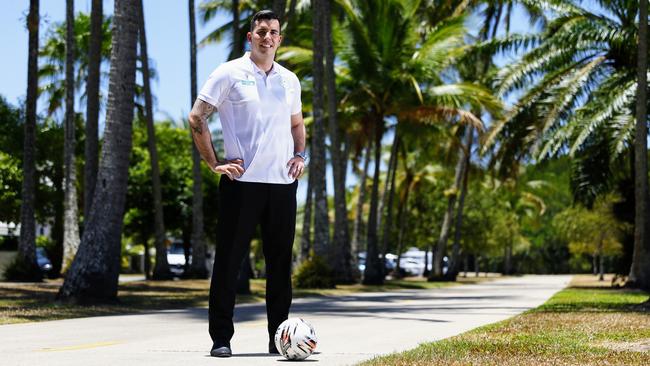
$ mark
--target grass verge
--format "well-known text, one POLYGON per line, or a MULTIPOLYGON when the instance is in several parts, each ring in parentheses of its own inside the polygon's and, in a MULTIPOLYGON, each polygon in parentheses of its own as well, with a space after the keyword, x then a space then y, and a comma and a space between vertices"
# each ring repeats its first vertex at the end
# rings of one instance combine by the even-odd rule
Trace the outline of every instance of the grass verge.
POLYGON ((607 282, 599 282, 592 276, 576 276, 568 288, 559 292, 541 306, 505 321, 482 327, 442 341, 423 344, 415 349, 374 359, 361 364, 365 366, 394 365, 555 365, 650 365, 650 310, 639 305, 647 300, 649 296, 647 292, 610 288, 607 282))
MULTIPOLYGON (((209 280, 143 281, 123 283, 119 285, 118 299, 120 303, 113 305, 82 306, 56 303, 54 299, 63 280, 58 279, 32 284, 0 282, 0 325, 29 322, 93 316, 126 314, 158 310, 194 307, 208 307, 209 280)), ((336 289, 314 290, 294 289, 294 298, 313 296, 340 296, 360 292, 389 291, 403 289, 427 289, 451 286, 455 283, 428 282, 421 277, 387 281, 384 286, 340 285, 336 289)), ((251 295, 238 295, 236 303, 247 303, 265 301, 265 280, 256 279, 251 281, 251 295)), ((459 277, 458 284, 469 284, 496 279, 495 274, 488 277, 459 277)))

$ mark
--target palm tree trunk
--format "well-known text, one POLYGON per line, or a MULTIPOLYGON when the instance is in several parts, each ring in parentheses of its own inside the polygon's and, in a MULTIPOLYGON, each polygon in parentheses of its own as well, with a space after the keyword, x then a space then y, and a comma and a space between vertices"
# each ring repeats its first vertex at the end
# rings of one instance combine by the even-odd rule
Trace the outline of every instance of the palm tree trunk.
POLYGON ((285 11, 286 7, 286 0, 273 0, 272 9, 272 11, 280 18, 280 22, 281 24, 284 20, 285 11))
POLYGON ((312 0, 313 17, 313 110, 312 159, 310 173, 314 175, 313 186, 315 198, 314 241, 314 254, 326 259, 329 255, 329 224, 326 185, 326 161, 325 142, 324 110, 323 79, 324 73, 323 56, 323 8, 322 4, 324 0, 312 0))
POLYGON ((311 246, 311 225, 312 221, 313 193, 313 174, 309 173, 308 177, 307 196, 304 208, 303 218, 302 235, 301 241, 299 261, 302 262, 308 259, 310 254, 311 246))
POLYGON ((467 277, 468 267, 468 254, 464 254, 463 257, 463 277, 465 278, 467 277))
MULTIPOLYGON (((465 151, 462 145, 459 149, 458 159, 455 170, 455 177, 452 189, 453 192, 448 196, 447 209, 444 216, 439 237, 434 254, 433 271, 430 273, 429 280, 434 280, 439 279, 443 276, 442 269, 442 264, 444 255, 447 249, 447 244, 449 233, 452 223, 452 217, 456 202, 457 199, 458 189, 460 187, 463 174, 463 168, 465 164, 465 151)), ((469 128, 467 128, 467 132, 469 132, 469 128)))
POLYGON ((366 182, 368 173, 369 163, 371 159, 372 145, 372 141, 368 141, 364 155, 364 163, 359 185, 359 190, 355 220, 353 226, 353 231, 351 248, 352 252, 355 256, 355 262, 356 260, 356 256, 360 251, 363 246, 363 207, 365 202, 366 190, 366 182))
MULTIPOLYGON (((239 27, 240 13, 239 8, 240 4, 239 0, 232 0, 232 13, 233 19, 232 23, 233 41, 232 51, 230 54, 230 60, 239 57, 243 52, 243 46, 244 46, 242 37, 240 34, 240 25, 239 27)), ((196 44, 195 40, 193 44, 196 44)))
POLYGON ((79 250, 70 268, 58 295, 59 300, 79 302, 115 302, 117 295, 123 219, 126 194, 129 162, 132 145, 132 125, 134 106, 137 35, 138 37, 137 0, 115 0, 113 17, 114 21, 109 83, 107 114, 102 155, 98 175, 98 182, 93 200, 94 209, 91 211, 79 250))
POLYGON ((395 146, 395 139, 393 139, 393 143, 391 145, 391 153, 390 155, 386 173, 386 178, 383 186, 383 190, 379 201, 377 221, 377 226, 378 230, 382 228, 382 222, 384 214, 384 208, 387 204, 386 202, 388 198, 388 192, 390 187, 389 183, 391 179, 392 169, 395 156, 393 153, 393 146, 395 146))
POLYGON ((601 234, 601 239, 599 242, 598 247, 599 267, 599 281, 604 281, 604 264, 603 245, 603 241, 602 236, 601 234))
POLYGON ((512 247, 512 243, 508 242, 505 247, 504 250, 504 267, 503 274, 508 276, 511 272, 511 267, 512 247))
POLYGON ((592 271, 594 276, 598 274, 597 254, 598 253, 594 253, 592 256, 592 271))
POLYGON ((383 206, 386 208, 386 220, 383 226, 381 253, 381 259, 382 265, 380 269, 383 271, 385 270, 385 255, 388 250, 389 239, 392 229, 392 215, 395 185, 396 172, 398 163, 398 159, 399 137, 398 130, 396 127, 393 144, 391 150, 391 156, 389 164, 386 185, 386 187, 389 187, 387 195, 384 199, 387 200, 387 204, 383 206))
POLYGON ((75 136, 74 86, 75 35, 74 34, 74 0, 66 0, 66 42, 65 85, 66 95, 65 101, 66 107, 64 129, 64 237, 63 245, 64 247, 64 253, 62 267, 62 271, 66 272, 78 249, 80 240, 79 236, 78 213, 76 182, 76 174, 75 149, 76 145, 75 136))
POLYGON ((290 0, 289 7, 286 17, 285 16, 282 23, 286 24, 285 29, 285 35, 283 39, 283 44, 287 45, 291 44, 291 39, 286 37, 287 35, 290 36, 295 33, 293 31, 295 23, 294 19, 297 2, 297 0, 290 0))
POLYGON ((350 159, 349 159, 352 146, 352 137, 347 133, 341 142, 343 146, 341 149, 343 158, 340 161, 341 168, 342 174, 342 180, 347 182, 347 171, 350 159))
POLYGON ((154 244, 156 251, 155 263, 152 280, 167 280, 172 278, 167 259, 167 254, 165 229, 163 215, 162 199, 160 174, 153 117, 153 111, 148 59, 146 32, 143 2, 140 0, 139 9, 139 31, 140 55, 143 77, 143 87, 145 102, 147 134, 148 138, 147 141, 150 158, 154 209, 154 244))
POLYGON ((34 204, 35 200, 35 165, 36 115, 38 80, 38 67, 39 7, 39 0, 30 0, 30 8, 27 20, 27 28, 29 32, 27 89, 26 110, 26 118, 24 128, 23 167, 22 198, 20 220, 21 225, 18 252, 19 260, 23 262, 27 270, 22 280, 31 281, 42 281, 42 276, 36 260, 34 204))
MULTIPOLYGON (((199 278, 208 278, 208 271, 205 264, 206 252, 206 247, 204 229, 203 200, 201 166, 201 158, 195 145, 192 143, 193 176, 192 226, 191 242, 192 248, 192 263, 188 277, 199 278)), ((191 97, 190 109, 197 97, 197 76, 195 20, 195 12, 194 0, 189 0, 190 40, 191 97)))
POLYGON ((149 249, 149 244, 148 240, 146 238, 142 239, 142 240, 144 248, 144 261, 143 270, 145 277, 146 281, 151 279, 151 257, 149 249))
POLYGON ((648 48, 648 26, 647 22, 648 16, 648 1, 640 1, 639 12, 640 16, 637 75, 638 79, 636 113, 635 150, 635 217, 633 258, 628 281, 630 285, 646 289, 650 288, 650 241, 647 230, 649 226, 648 209, 648 188, 647 137, 647 76, 648 62, 647 58, 648 48))
POLYGON ((374 127, 375 131, 375 148, 374 171, 373 182, 371 194, 371 199, 370 212, 368 220, 366 266, 364 271, 363 284, 372 285, 380 285, 384 283, 383 272, 378 270, 381 264, 378 257, 378 237, 377 233, 378 229, 377 225, 379 193, 378 190, 380 171, 381 153, 381 141, 383 134, 383 116, 377 112, 374 127))
POLYGON ((458 202, 457 213, 455 223, 454 242, 452 246, 452 254, 447 275, 450 279, 455 279, 459 272, 460 250, 460 243, 462 231, 463 209, 468 187, 468 180, 472 146, 473 142, 473 126, 468 126, 469 130, 466 136, 467 153, 464 158, 462 186, 458 202))
POLYGON ((428 245, 425 249, 424 262, 424 269, 422 275, 423 276, 425 277, 428 276, 429 270, 429 258, 428 254, 429 250, 429 246, 428 245))
POLYGON ((63 258, 63 207, 64 198, 63 189, 63 167, 61 164, 57 164, 57 166, 53 168, 53 182, 54 194, 52 198, 54 203, 53 205, 54 213, 51 235, 51 237, 54 243, 54 247, 52 251, 48 252, 51 263, 53 267, 49 276, 52 277, 57 277, 61 274, 63 258))
POLYGON ((92 200, 97 179, 97 174, 99 146, 98 135, 99 103, 100 69, 101 65, 102 27, 103 19, 103 0, 93 0, 91 14, 91 28, 88 61, 88 75, 86 85, 87 108, 86 113, 85 140, 84 191, 84 209, 83 214, 85 223, 90 213, 92 206, 92 200))
POLYGON ((398 257, 397 262, 395 270, 395 276, 401 276, 401 267, 400 262, 403 249, 404 237, 405 232, 407 224, 406 220, 408 209, 408 203, 413 177, 407 170, 407 175, 404 184, 404 192, 400 201, 398 211, 399 222, 399 226, 397 248, 396 253, 397 251, 398 257))
POLYGON ((342 145, 340 135, 340 131, 337 114, 336 79, 334 68, 334 54, 332 40, 330 0, 323 0, 323 23, 324 30, 322 34, 324 38, 326 63, 325 72, 325 79, 327 86, 327 103, 329 127, 331 163, 333 174, 335 218, 333 240, 333 268, 337 276, 336 280, 340 283, 352 283, 357 279, 353 270, 353 261, 350 244, 348 221, 348 214, 346 201, 345 174, 343 160, 348 158, 341 151, 342 145))

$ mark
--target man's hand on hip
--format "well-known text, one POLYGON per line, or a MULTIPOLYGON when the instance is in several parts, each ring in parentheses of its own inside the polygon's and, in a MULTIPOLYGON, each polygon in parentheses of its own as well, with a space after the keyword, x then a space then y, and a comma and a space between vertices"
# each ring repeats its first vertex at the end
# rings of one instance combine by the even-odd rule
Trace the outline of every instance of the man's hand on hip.
POLYGON ((212 171, 219 174, 224 174, 228 176, 232 180, 241 176, 245 171, 243 167, 244 161, 241 159, 234 159, 232 160, 227 160, 219 161, 216 166, 212 167, 212 171))
POLYGON ((305 162, 303 158, 298 156, 294 156, 296 157, 291 158, 287 164, 287 166, 289 169, 288 175, 292 178, 296 179, 301 177, 304 171, 304 164, 305 162))

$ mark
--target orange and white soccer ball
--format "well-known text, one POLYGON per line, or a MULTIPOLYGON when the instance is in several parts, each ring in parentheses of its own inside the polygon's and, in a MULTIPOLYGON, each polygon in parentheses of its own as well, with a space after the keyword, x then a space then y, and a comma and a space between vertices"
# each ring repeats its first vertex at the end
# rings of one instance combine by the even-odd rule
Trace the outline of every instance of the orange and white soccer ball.
POLYGON ((290 360, 303 360, 310 356, 315 350, 317 343, 317 338, 314 329, 311 325, 300 318, 290 318, 281 323, 276 331, 274 339, 278 351, 286 358, 290 360))

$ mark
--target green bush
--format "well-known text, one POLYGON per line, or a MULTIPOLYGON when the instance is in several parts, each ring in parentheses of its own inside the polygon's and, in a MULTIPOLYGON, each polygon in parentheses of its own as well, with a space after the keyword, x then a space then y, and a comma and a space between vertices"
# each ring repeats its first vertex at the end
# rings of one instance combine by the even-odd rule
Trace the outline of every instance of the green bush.
POLYGON ((30 264, 25 261, 21 255, 17 255, 15 258, 7 267, 4 274, 5 280, 9 281, 26 282, 38 282, 42 281, 43 277, 41 272, 39 268, 36 264, 30 264))
POLYGON ((52 253, 55 249, 55 244, 53 240, 49 237, 44 235, 40 235, 36 237, 36 241, 35 242, 37 247, 41 247, 45 249, 46 253, 52 253))
POLYGON ((294 276, 294 285, 296 288, 307 289, 318 289, 335 288, 335 277, 334 273, 323 259, 314 255, 313 257, 305 261, 298 267, 294 276))

